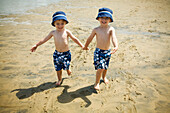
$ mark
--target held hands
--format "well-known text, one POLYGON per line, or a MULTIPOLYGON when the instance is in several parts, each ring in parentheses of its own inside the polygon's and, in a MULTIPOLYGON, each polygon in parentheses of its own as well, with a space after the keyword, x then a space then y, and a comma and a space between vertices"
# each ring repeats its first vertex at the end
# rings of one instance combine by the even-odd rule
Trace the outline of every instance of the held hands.
POLYGON ((111 54, 114 54, 117 50, 119 48, 116 47, 111 50, 111 54))
POLYGON ((35 50, 36 50, 38 46, 36 45, 34 45, 30 50, 31 52, 35 52, 35 50))
POLYGON ((89 48, 87 47, 83 47, 83 50, 89 50, 89 48))

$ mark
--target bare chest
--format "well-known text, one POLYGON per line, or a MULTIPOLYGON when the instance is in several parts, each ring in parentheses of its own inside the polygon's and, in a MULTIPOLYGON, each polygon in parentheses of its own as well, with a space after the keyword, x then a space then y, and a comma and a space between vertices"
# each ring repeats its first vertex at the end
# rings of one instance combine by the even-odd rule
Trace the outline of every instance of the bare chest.
POLYGON ((67 33, 56 33, 53 35, 54 37, 55 42, 60 43, 60 42, 64 42, 68 40, 68 37, 67 33))
POLYGON ((96 32, 96 38, 102 41, 106 40, 110 40, 110 34, 109 30, 100 30, 96 32))

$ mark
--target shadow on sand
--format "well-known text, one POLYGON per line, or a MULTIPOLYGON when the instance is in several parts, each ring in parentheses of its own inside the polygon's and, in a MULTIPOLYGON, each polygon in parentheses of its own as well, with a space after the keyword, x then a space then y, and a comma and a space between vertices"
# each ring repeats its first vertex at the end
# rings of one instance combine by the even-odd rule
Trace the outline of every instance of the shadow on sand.
POLYGON ((68 92, 68 90, 70 87, 66 85, 67 86, 63 86, 64 88, 61 95, 57 97, 58 101, 58 102, 63 103, 68 103, 72 101, 77 98, 79 98, 83 99, 86 103, 85 107, 87 107, 91 105, 91 101, 85 96, 87 96, 91 95, 93 93, 97 93, 97 92, 94 88, 93 89, 94 85, 89 85, 91 86, 84 87, 72 92, 68 92))
POLYGON ((35 93, 42 92, 45 90, 52 89, 50 88, 55 88, 56 86, 56 82, 46 82, 48 83, 44 83, 36 87, 34 87, 26 89, 16 89, 11 91, 11 92, 18 91, 16 94, 17 98, 19 99, 23 99, 27 98, 31 96, 35 93))
MULTIPOLYGON (((61 87, 65 87, 63 86, 56 86, 56 82, 46 82, 48 83, 44 83, 36 87, 33 87, 25 89, 16 89, 11 91, 11 93, 17 91, 18 91, 16 94, 17 98, 20 99, 24 99, 30 97, 35 93, 44 92, 42 91, 47 90, 52 88, 61 87)), ((61 85, 63 83, 64 79, 68 79, 67 78, 63 78, 62 81, 61 85)))
MULTIPOLYGON (((48 83, 44 83, 36 87, 33 87, 25 89, 17 89, 10 91, 12 92, 19 91, 16 94, 17 98, 20 99, 25 99, 30 97, 35 93, 44 92, 42 91, 47 90, 53 88, 60 87, 64 87, 64 88, 61 95, 57 97, 58 101, 58 102, 63 103, 68 103, 72 101, 77 98, 80 98, 84 100, 87 104, 84 106, 87 107, 92 104, 91 103, 91 102, 86 96, 92 95, 90 94, 95 93, 97 94, 97 92, 94 88, 93 89, 94 85, 87 86, 79 89, 75 91, 69 92, 68 93, 68 89, 71 87, 67 85, 56 86, 56 82, 46 82, 48 83)), ((62 83, 63 81, 66 78, 63 78, 62 83)))

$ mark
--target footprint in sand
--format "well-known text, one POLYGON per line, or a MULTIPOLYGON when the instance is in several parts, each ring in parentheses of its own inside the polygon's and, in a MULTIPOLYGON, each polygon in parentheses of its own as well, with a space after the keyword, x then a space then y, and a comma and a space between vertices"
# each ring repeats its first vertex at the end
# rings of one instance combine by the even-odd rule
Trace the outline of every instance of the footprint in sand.
POLYGON ((137 51, 137 49, 135 45, 132 45, 128 48, 133 51, 137 51))

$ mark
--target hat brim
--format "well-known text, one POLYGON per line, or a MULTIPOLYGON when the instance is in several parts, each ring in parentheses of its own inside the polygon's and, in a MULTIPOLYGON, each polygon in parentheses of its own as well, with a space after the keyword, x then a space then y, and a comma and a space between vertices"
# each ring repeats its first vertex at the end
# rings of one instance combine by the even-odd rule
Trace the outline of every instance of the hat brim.
POLYGON ((54 23, 54 22, 58 20, 62 20, 66 21, 66 25, 67 24, 69 23, 66 17, 62 16, 58 16, 58 17, 53 18, 53 20, 51 24, 53 25, 51 26, 55 26, 54 23))
POLYGON ((99 19, 97 18, 104 17, 109 17, 111 20, 111 22, 114 22, 112 15, 111 15, 107 13, 102 13, 98 14, 98 16, 96 18, 97 21, 99 19))

